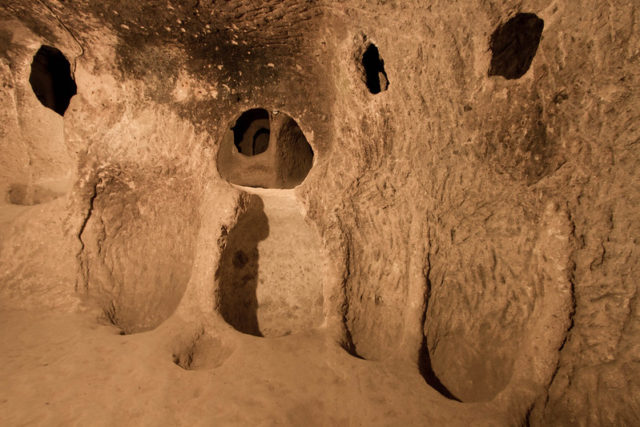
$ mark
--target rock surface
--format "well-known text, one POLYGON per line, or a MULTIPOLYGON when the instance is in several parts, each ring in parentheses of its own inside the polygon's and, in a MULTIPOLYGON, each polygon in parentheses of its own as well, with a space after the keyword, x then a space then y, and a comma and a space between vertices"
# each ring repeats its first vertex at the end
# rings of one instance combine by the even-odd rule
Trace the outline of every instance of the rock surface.
MULTIPOLYGON (((5 347, 1 362, 0 424, 102 424, 472 425, 640 425, 640 301, 638 297, 640 218, 640 7, 634 0, 524 1, 269 0, 107 1, 6 0, 0 6, 0 337, 5 347), (232 122, 253 108, 262 108, 296 123, 314 153, 310 170, 285 189, 249 190, 230 185, 218 164, 232 122), (77 91, 63 113, 43 106, 30 83, 31 64, 41 46, 55 47, 67 58, 77 91), (254 266, 265 281, 240 299, 223 272, 235 263, 254 266), (269 234, 259 227, 242 231, 255 198, 262 198, 269 234), (497 43, 511 27, 542 32, 540 37, 514 34, 514 45, 497 43), (253 246, 261 256, 256 266, 236 255, 235 246, 253 246), (308 270, 299 270, 299 259, 308 261, 321 254, 308 270), (362 60, 374 45, 378 58, 362 60), (531 19, 508 25, 519 13, 531 19), (518 50, 527 54, 507 63, 518 50)), ((294 150, 286 162, 307 165, 294 150)))

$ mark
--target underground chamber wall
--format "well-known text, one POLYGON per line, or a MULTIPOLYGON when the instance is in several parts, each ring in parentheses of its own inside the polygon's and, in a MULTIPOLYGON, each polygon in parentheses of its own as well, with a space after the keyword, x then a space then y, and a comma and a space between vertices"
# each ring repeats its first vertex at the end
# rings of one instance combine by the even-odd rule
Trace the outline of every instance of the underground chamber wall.
POLYGON ((105 319, 128 334, 154 329, 172 315, 181 301, 191 276, 196 250, 195 242, 200 220, 198 202, 187 189, 193 186, 192 179, 146 172, 141 174, 120 169, 104 171, 94 178, 95 189, 90 202, 90 209, 78 236, 83 245, 79 256, 82 286, 87 295, 102 308, 105 319))

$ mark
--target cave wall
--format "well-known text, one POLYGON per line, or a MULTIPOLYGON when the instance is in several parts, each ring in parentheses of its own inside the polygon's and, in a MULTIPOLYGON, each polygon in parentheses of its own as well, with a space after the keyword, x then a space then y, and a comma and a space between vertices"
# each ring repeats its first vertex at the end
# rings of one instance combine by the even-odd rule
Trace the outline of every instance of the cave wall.
POLYGON ((637 243, 632 232, 624 239, 614 238, 616 231, 634 229, 637 184, 632 165, 638 160, 633 146, 638 137, 637 76, 637 9, 630 1, 612 4, 540 2, 431 3, 422 7, 389 2, 372 14, 368 3, 352 3, 335 16, 345 22, 333 40, 339 59, 333 72, 339 92, 334 107, 334 140, 351 148, 334 151, 325 172, 340 177, 327 183, 332 187, 313 204, 319 218, 332 219, 328 224, 347 262, 347 323, 357 353, 368 359, 385 359, 418 346, 419 337, 407 331, 423 301, 416 282, 425 281, 426 313, 424 327, 430 365, 425 374, 437 388, 464 401, 500 400, 527 368, 546 378, 538 385, 552 384, 530 413, 530 423, 637 424, 636 364, 630 331, 638 321, 635 285, 627 281, 638 262, 631 254, 637 243), (518 80, 487 76, 491 56, 487 43, 495 27, 519 11, 536 13, 545 23, 542 38, 530 70, 518 80), (356 53, 371 40, 379 48, 389 80, 389 90, 373 96, 364 87, 356 53), (536 362, 526 368, 525 353, 540 351, 543 340, 560 357, 557 369, 545 370, 536 362), (547 325, 541 328, 540 305, 556 305, 547 325), (625 255, 605 266, 610 249, 625 255), (558 243, 546 247, 551 234, 558 235, 558 243), (554 288, 562 290, 551 300, 546 298, 554 288), (338 207, 331 197, 342 194, 338 207), (401 34, 386 28, 402 28, 401 34))
POLYGON ((129 333, 154 328, 176 313, 216 311, 214 265, 242 208, 242 194, 219 177, 215 164, 218 147, 233 118, 255 106, 285 112, 296 120, 314 150, 314 167, 297 191, 309 221, 320 233, 332 266, 324 281, 324 318, 348 351, 367 360, 413 362, 428 383, 447 397, 489 406, 535 425, 634 424, 638 423, 638 193, 638 10, 633 1, 559 3, 551 0, 454 2, 314 2, 182 2, 169 8, 159 2, 31 3, 12 0, 0 7, 0 71, 3 80, 0 189, 4 194, 0 254, 3 305, 68 307, 96 303, 107 318, 129 333), (529 71, 517 80, 488 75, 491 59, 489 40, 494 30, 517 12, 534 13, 544 21, 544 31, 529 71), (78 90, 63 118, 40 105, 28 86, 29 62, 42 43, 57 46, 70 60, 78 90), (361 55, 374 42, 383 60, 388 87, 376 95, 367 90, 361 55), (39 206, 14 209, 16 204, 39 206))
MULTIPOLYGON (((3 22, 0 38, 2 42, 0 52, 2 85, 0 94, 3 107, 2 114, 1 149, 4 154, 0 160, 0 190, 4 196, 2 202, 20 206, 30 206, 53 200, 70 189, 74 178, 73 168, 75 156, 64 143, 63 118, 52 110, 43 107, 35 96, 29 82, 30 68, 31 62, 43 39, 32 32, 20 21, 13 18, 3 22)), ((63 37, 57 41, 59 46, 69 52, 73 52, 70 37, 63 37)))

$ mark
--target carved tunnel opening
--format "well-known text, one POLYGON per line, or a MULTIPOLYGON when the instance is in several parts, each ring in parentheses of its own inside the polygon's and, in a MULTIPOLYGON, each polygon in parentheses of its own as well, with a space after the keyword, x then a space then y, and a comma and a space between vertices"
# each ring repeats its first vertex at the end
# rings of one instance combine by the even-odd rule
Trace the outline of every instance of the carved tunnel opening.
POLYGON ((489 76, 499 75, 508 79, 517 79, 523 76, 529 69, 538 48, 545 22, 532 13, 518 13, 508 21, 497 28, 490 39, 490 49, 492 53, 489 76))
POLYGON ((384 68, 384 62, 380 56, 379 50, 374 44, 370 44, 366 49, 362 57, 362 64, 364 71, 364 78, 367 87, 372 94, 377 94, 383 91, 387 90, 389 83, 387 75, 384 68))
POLYGON ((56 112, 62 116, 65 114, 71 99, 77 92, 77 86, 71 75, 70 63, 61 51, 56 48, 51 46, 43 45, 37 52, 33 59, 29 81, 33 91, 40 102, 46 107, 56 112))
POLYGON ((252 156, 263 153, 267 150, 269 144, 270 130, 270 120, 268 111, 263 109, 251 109, 242 114, 237 120, 232 129, 234 136, 234 144, 239 153, 248 156, 252 156))
POLYGON ((279 112, 270 112, 261 108, 255 108, 241 114, 225 134, 217 156, 217 166, 221 177, 234 184, 250 187, 267 188, 293 188, 302 183, 308 174, 313 164, 314 153, 303 132, 295 120, 286 114, 279 112))

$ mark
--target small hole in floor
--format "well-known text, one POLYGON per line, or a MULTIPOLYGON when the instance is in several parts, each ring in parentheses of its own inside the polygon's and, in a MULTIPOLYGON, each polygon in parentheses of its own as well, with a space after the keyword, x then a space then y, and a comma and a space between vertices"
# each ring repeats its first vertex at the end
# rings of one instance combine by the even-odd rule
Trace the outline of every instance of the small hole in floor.
POLYGON ((384 61, 381 59, 378 48, 374 44, 370 44, 365 51, 362 57, 362 65, 364 69, 364 75, 366 86, 373 95, 381 92, 387 90, 389 83, 384 67, 384 61))
POLYGON ((492 53, 489 76, 499 75, 508 79, 517 79, 523 76, 529 69, 538 48, 545 22, 532 13, 519 13, 505 23, 499 26, 493 34, 490 43, 490 49, 492 53))
POLYGON ((33 59, 29 81, 34 92, 39 101, 46 107, 56 112, 63 116, 72 98, 77 92, 77 87, 71 75, 70 64, 60 50, 50 46, 43 45, 37 52, 33 59))

